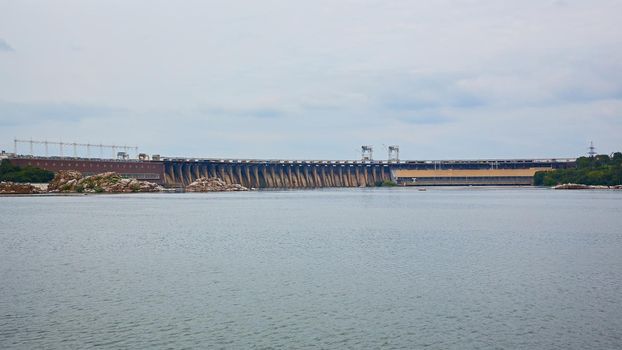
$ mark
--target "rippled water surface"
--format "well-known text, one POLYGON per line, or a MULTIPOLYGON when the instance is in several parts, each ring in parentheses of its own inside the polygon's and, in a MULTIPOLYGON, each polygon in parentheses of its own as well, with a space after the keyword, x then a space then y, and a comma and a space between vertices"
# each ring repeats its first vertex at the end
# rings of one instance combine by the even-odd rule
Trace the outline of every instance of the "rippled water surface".
POLYGON ((0 197, 0 348, 254 348, 395 349, 399 348, 614 349, 622 348, 622 191, 557 191, 542 189, 432 188, 425 192, 408 189, 366 189, 200 194, 103 195, 55 197, 0 197))

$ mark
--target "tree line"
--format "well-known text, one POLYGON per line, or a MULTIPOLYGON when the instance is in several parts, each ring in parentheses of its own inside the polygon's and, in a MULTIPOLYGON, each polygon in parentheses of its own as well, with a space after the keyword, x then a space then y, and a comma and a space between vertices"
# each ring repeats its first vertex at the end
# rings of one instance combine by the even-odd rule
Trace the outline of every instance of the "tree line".
POLYGON ((54 173, 37 167, 31 166, 20 167, 12 164, 9 160, 5 159, 0 162, 0 181, 6 181, 22 183, 45 183, 51 181, 54 177, 54 173))
POLYGON ((552 171, 545 171, 537 172, 534 176, 534 184, 540 186, 553 186, 566 183, 573 183, 589 185, 605 185, 610 186, 622 184, 622 152, 615 152, 611 156, 603 154, 592 157, 581 157, 577 159, 575 168, 563 169, 559 169, 552 171))

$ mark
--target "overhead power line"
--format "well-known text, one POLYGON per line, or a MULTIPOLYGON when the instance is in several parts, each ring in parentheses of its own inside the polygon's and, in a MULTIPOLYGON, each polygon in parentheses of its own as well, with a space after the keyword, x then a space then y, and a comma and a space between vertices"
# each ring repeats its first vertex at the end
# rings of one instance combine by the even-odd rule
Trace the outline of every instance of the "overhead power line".
POLYGON ((86 149, 87 157, 91 157, 91 153, 92 149, 98 149, 101 157, 103 157, 103 149, 112 149, 113 157, 117 156, 117 150, 122 150, 126 153, 131 150, 137 152, 138 152, 138 146, 117 145, 100 143, 100 144, 70 142, 39 140, 25 140, 16 138, 14 141, 14 153, 18 154, 18 144, 25 144, 29 145, 29 154, 34 156, 34 145, 45 145, 45 156, 48 156, 50 151, 50 146, 58 146, 60 156, 64 156, 65 147, 70 147, 73 152, 73 156, 77 158, 78 149, 86 149))

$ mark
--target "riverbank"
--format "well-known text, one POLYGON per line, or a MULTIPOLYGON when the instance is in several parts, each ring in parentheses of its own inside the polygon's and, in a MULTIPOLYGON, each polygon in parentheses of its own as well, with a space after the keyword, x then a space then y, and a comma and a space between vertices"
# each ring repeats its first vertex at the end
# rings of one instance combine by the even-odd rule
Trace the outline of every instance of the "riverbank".
POLYGON ((186 192, 217 192, 248 191, 249 189, 239 184, 229 184, 217 177, 207 178, 200 178, 182 189, 166 188, 153 182, 143 181, 131 178, 124 178, 114 172, 109 172, 88 176, 76 171, 59 171, 49 183, 21 183, 4 181, 0 183, 0 195, 23 195, 78 194, 109 194, 132 193, 177 192, 181 191, 186 192))
POLYGON ((565 183, 567 184, 562 184, 551 187, 556 190, 622 190, 622 185, 607 186, 603 185, 591 185, 571 183, 565 183))

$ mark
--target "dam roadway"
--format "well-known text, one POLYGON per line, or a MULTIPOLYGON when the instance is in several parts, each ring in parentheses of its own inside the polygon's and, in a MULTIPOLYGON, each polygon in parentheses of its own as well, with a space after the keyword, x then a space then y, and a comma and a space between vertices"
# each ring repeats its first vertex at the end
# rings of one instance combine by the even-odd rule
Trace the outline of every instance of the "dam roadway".
POLYGON ((237 183, 250 188, 311 188, 334 187, 370 187, 388 180, 396 182, 400 185, 532 185, 534 172, 575 166, 575 159, 513 159, 467 160, 377 161, 343 160, 271 160, 162 157, 157 160, 98 159, 90 158, 18 156, 9 156, 8 159, 14 164, 20 166, 35 166, 52 171, 67 170, 76 170, 88 175, 110 171, 115 171, 123 176, 156 182, 169 187, 184 187, 201 177, 218 177, 228 183, 237 183))

